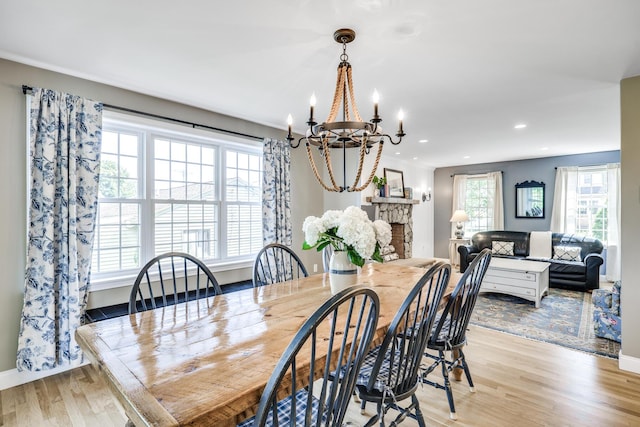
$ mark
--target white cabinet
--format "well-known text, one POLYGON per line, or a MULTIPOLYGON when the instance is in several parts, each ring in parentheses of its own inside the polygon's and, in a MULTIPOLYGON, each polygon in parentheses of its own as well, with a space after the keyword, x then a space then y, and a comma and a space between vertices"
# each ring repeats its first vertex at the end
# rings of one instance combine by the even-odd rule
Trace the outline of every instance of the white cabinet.
POLYGON ((507 294, 523 298, 534 302, 536 308, 539 308, 542 297, 548 293, 549 275, 549 263, 545 262, 493 257, 491 261, 481 286, 480 292, 495 292, 507 294))

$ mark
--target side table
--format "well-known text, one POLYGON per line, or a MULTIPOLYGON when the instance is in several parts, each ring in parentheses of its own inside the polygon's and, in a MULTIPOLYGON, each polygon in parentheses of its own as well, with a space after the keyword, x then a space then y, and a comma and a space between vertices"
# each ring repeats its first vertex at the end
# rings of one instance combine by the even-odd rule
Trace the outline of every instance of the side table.
POLYGON ((452 268, 460 266, 459 260, 458 247, 461 245, 469 245, 471 240, 468 238, 450 238, 449 245, 449 258, 452 268))

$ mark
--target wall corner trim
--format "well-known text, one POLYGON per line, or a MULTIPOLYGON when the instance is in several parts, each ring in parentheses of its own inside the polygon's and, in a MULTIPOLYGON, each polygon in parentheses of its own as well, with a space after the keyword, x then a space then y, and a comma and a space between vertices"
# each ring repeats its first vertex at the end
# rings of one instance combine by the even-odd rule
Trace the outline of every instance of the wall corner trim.
POLYGON ((32 372, 26 371, 20 372, 16 369, 9 370, 0 372, 0 390, 4 390, 10 388, 51 376, 74 369, 81 366, 88 365, 88 360, 71 365, 57 368, 45 371, 32 372))
POLYGON ((619 368, 622 370, 628 371, 640 374, 640 358, 629 356, 623 355, 621 350, 619 354, 619 368))

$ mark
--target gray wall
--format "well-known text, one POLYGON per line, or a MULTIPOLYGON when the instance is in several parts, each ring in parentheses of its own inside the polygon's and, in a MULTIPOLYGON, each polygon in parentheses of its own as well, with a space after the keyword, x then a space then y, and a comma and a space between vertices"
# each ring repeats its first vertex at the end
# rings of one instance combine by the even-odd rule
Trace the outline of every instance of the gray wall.
MULTIPOLYGON (((15 368, 19 323, 23 300, 25 258, 26 196, 25 186, 26 174, 26 99, 21 90, 22 84, 59 90, 83 96, 106 103, 250 134, 281 139, 285 136, 285 131, 230 117, 121 89, 0 59, 0 168, 3 178, 0 184, 0 193, 4 201, 0 209, 0 234, 2 238, 0 245, 0 291, 3 296, 0 300, 0 372, 15 368)), ((303 239, 301 228, 304 217, 321 214, 323 210, 323 200, 307 189, 318 186, 309 170, 305 150, 300 149, 292 151, 292 205, 294 240, 294 248, 301 248, 303 239)), ((90 294, 90 305, 97 306, 126 301, 128 292, 127 288, 90 294)), ((222 284, 250 278, 251 268, 215 273, 222 284)), ((316 259, 311 252, 298 250, 303 261, 307 266, 316 259)))
POLYGON ((524 231, 542 231, 550 229, 550 220, 554 191, 556 167, 563 166, 584 166, 620 162, 620 151, 608 151, 606 152, 552 157, 505 162, 490 163, 442 168, 436 169, 434 175, 435 188, 434 195, 435 204, 434 233, 435 257, 448 257, 448 245, 451 234, 451 227, 449 220, 452 214, 452 202, 453 174, 470 174, 494 171, 503 171, 503 177, 505 230, 524 231), (515 185, 525 181, 537 181, 545 183, 545 218, 515 218, 515 185))
MULTIPOLYGON (((640 313, 638 306, 640 302, 640 283, 637 264, 640 259, 640 246, 638 242, 640 235, 640 76, 621 81, 621 147, 622 159, 621 163, 622 183, 621 220, 622 224, 621 243, 622 280, 621 308, 622 314, 622 352, 625 357, 636 358, 629 363, 635 367, 634 372, 640 372, 640 313)), ((621 365, 627 361, 621 358, 621 365)))

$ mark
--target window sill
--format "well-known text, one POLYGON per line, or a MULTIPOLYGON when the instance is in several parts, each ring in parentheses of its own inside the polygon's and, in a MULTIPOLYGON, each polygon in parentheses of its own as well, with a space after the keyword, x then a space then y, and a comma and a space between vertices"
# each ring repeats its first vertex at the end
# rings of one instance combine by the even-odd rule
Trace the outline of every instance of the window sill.
MULTIPOLYGON (((118 288, 132 286, 137 276, 138 272, 118 276, 111 277, 92 280, 89 288, 89 292, 95 292, 118 288)), ((212 273, 229 271, 253 267, 254 260, 243 260, 222 262, 211 265, 207 265, 212 273)))

